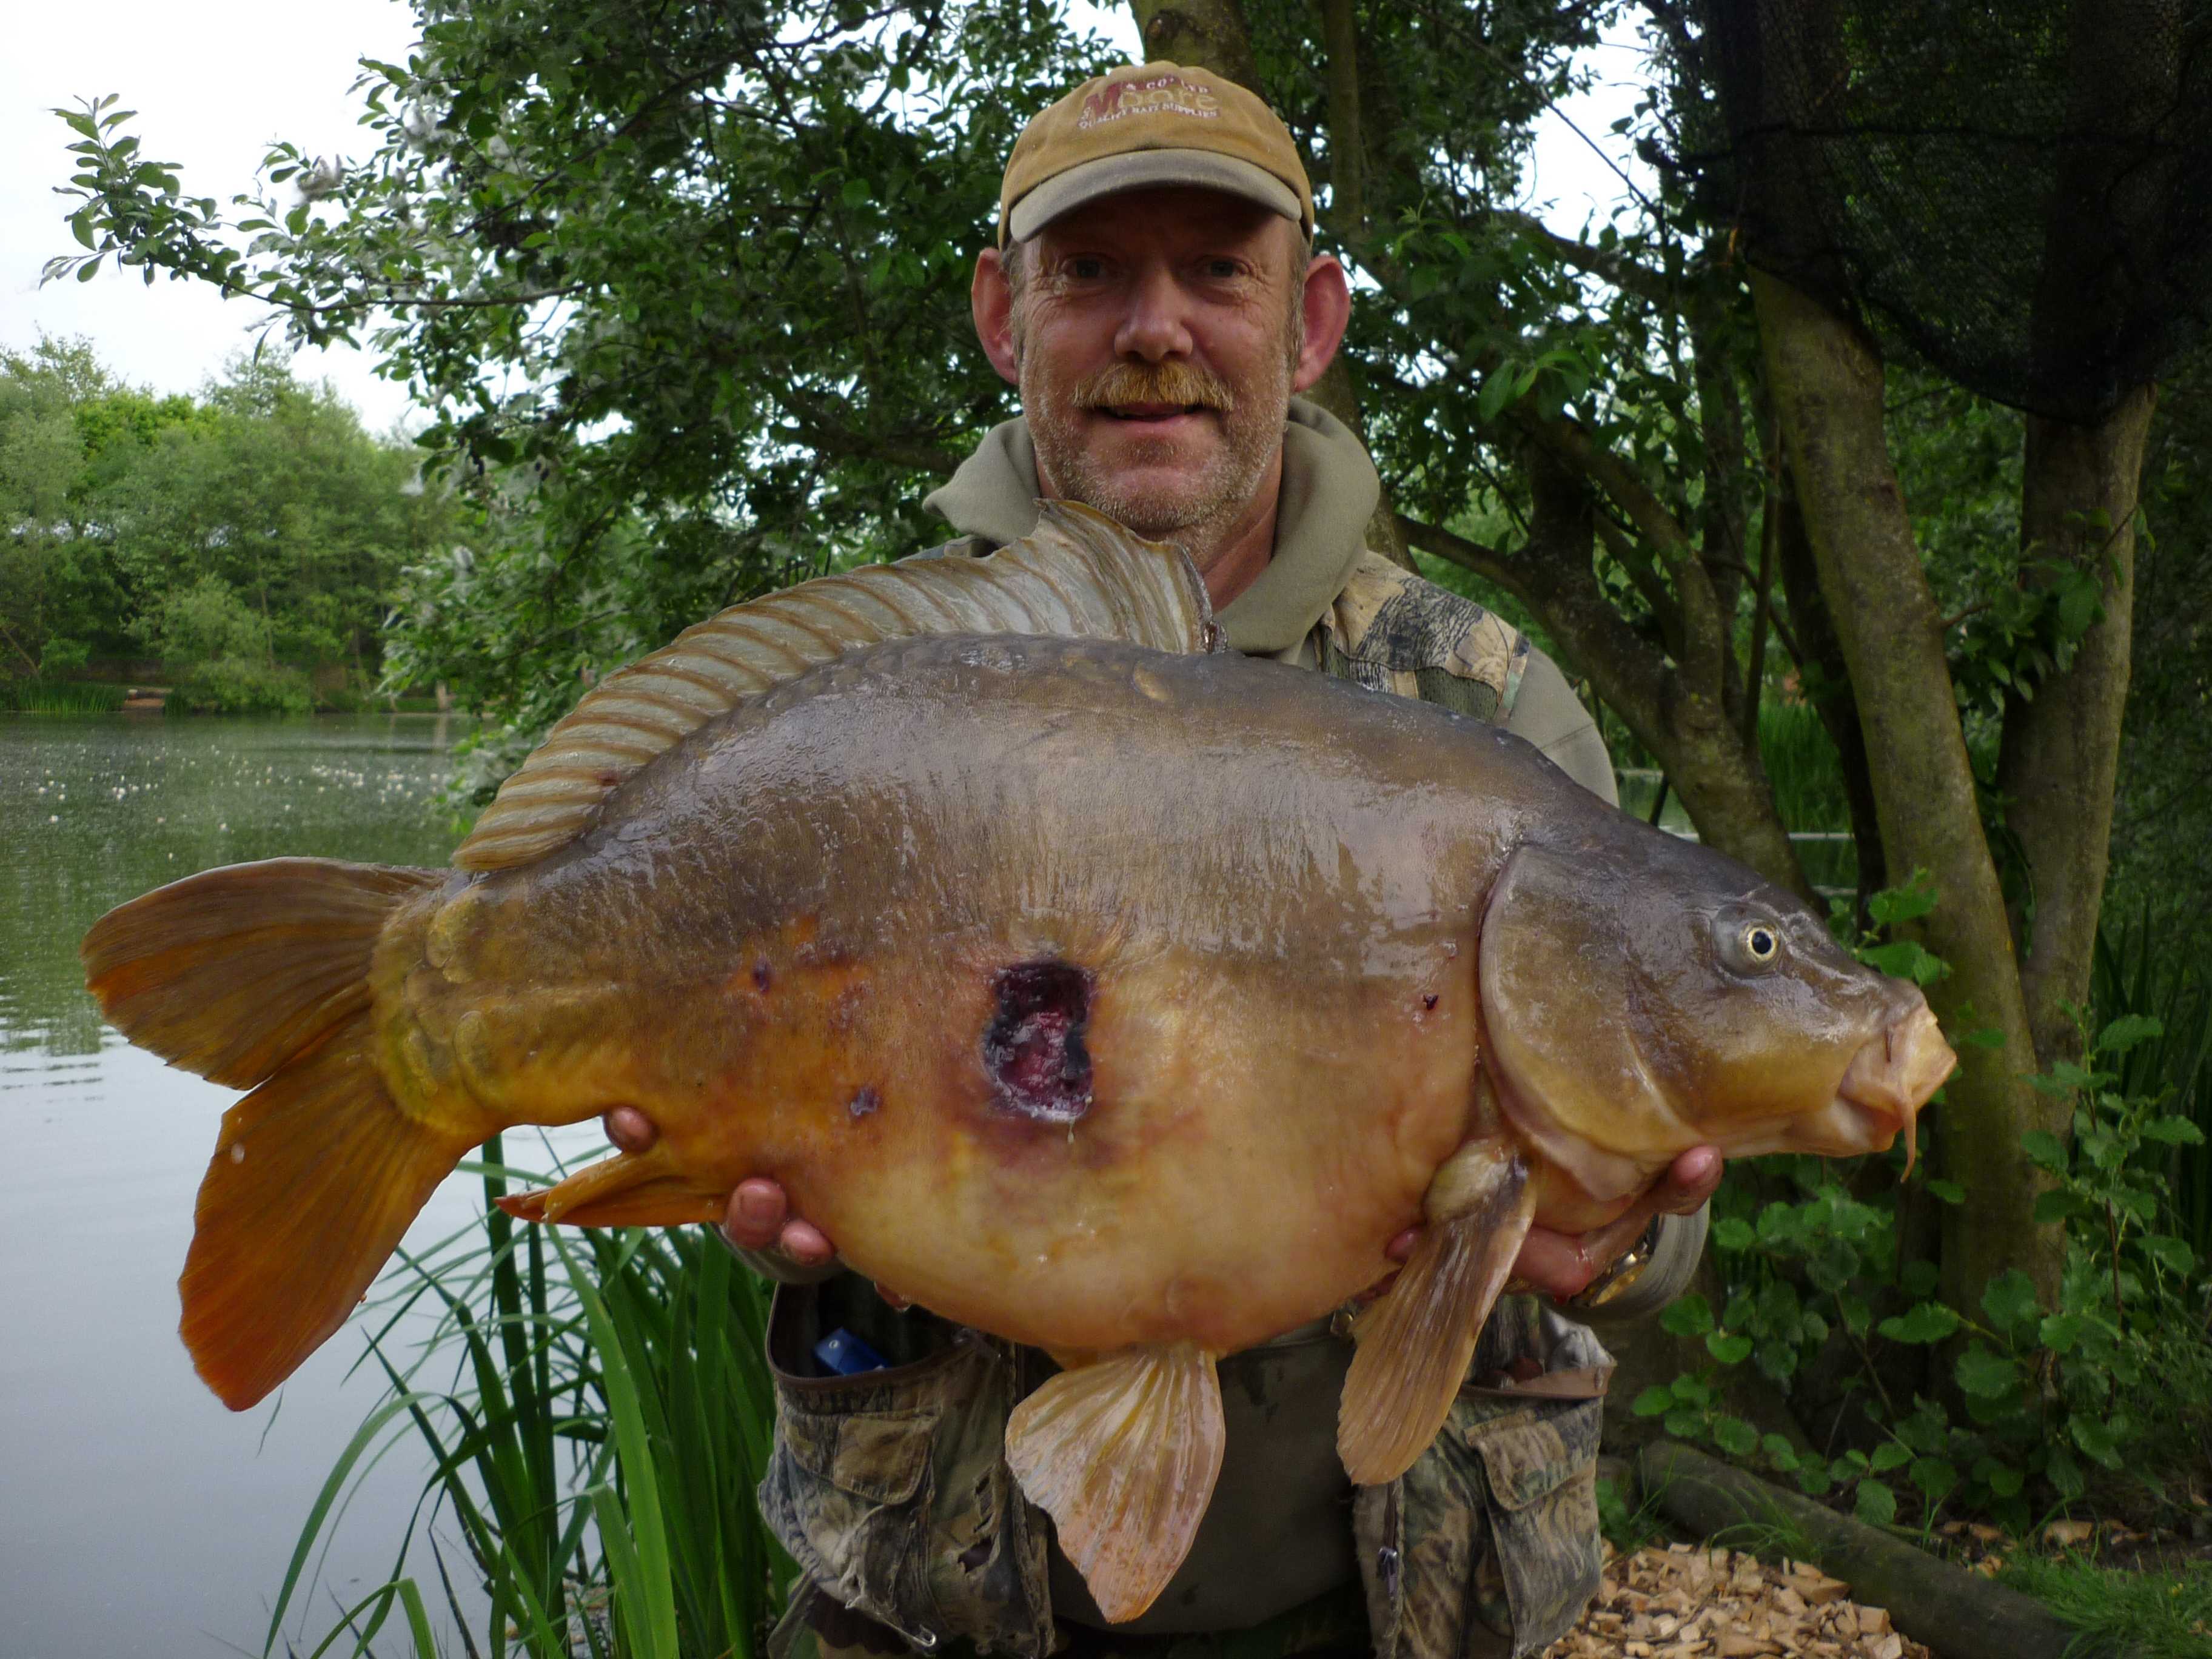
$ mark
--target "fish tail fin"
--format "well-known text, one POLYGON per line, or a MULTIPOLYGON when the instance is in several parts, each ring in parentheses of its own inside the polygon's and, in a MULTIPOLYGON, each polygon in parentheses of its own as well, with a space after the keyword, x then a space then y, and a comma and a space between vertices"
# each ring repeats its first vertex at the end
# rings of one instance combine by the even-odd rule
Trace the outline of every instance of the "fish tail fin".
POLYGON ((368 1003, 370 954, 394 912, 409 898, 449 879, 447 872, 294 858, 217 868, 175 882, 109 911, 91 927, 80 948, 89 988, 109 1021, 130 1041, 204 1077, 233 1088, 251 1088, 368 1003))
POLYGON ((345 1322, 432 1192, 480 1137, 441 1130, 403 1112, 386 1088, 375 1060, 370 1016, 365 1009, 229 1109, 198 1194, 194 1236, 179 1285, 184 1310, 179 1329, 200 1376, 234 1411, 248 1408, 275 1388, 345 1322))
POLYGON ((1006 1431, 1006 1457, 1024 1493, 1053 1517, 1062 1551, 1080 1572, 1100 1610, 1111 1623, 1132 1620, 1151 1606, 1186 1558, 1218 1475, 1225 1437, 1215 1356, 1188 1343, 1127 1349, 1054 1376, 1016 1407, 1006 1431))
POLYGON ((436 1184, 483 1135, 408 1115, 391 1095, 377 1062, 368 969, 377 941, 404 903, 448 879, 444 872, 291 858, 213 870, 167 886, 106 914, 81 946, 88 987, 111 1022, 131 1041, 217 1083, 253 1091, 229 1109, 198 1199, 195 1235, 182 1277, 182 1334, 201 1376, 234 1410, 255 1404, 343 1322, 436 1184))
POLYGON ((622 1226, 666 1226, 721 1221, 727 1207, 728 1190, 713 1191, 676 1166, 665 1139, 643 1154, 625 1152, 592 1163, 550 1188, 504 1196, 495 1201, 507 1214, 526 1221, 592 1227, 622 1226))
POLYGON ((1437 1173, 1425 1206, 1429 1216, 1413 1254, 1391 1288, 1361 1316, 1353 1330, 1358 1345, 1344 1387, 1338 1432, 1339 1455, 1355 1485, 1378 1486, 1395 1480, 1421 1455, 1441 1429, 1472 1361, 1479 1334, 1516 1260, 1533 1217, 1534 1194, 1525 1168, 1511 1147, 1495 1139, 1470 1142, 1437 1173))

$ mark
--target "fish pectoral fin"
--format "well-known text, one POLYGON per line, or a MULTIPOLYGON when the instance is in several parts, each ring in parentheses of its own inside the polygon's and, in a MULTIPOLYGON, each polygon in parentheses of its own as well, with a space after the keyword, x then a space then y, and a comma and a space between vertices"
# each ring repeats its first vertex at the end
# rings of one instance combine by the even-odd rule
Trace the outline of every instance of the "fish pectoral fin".
POLYGON ((1214 1355, 1186 1342, 1123 1350, 1054 1376, 1016 1407, 1006 1431, 1006 1457, 1024 1493, 1054 1518, 1062 1551, 1080 1572, 1101 1612, 1112 1623, 1133 1620, 1151 1606, 1186 1558, 1210 1500, 1223 1455, 1225 1432, 1214 1355))
POLYGON ((1395 1480, 1423 1453, 1442 1427, 1472 1361, 1477 1339, 1530 1229, 1534 1194, 1516 1148, 1495 1139, 1469 1142, 1437 1171, 1425 1204, 1427 1218, 1413 1254, 1391 1288, 1361 1316, 1353 1328, 1358 1345, 1343 1390, 1338 1434, 1339 1455, 1355 1485, 1378 1486, 1395 1480))
POLYGON ((727 1205, 728 1192, 710 1190, 701 1179, 676 1167, 663 1140, 644 1153, 623 1153, 595 1162, 550 1188, 499 1198, 500 1208, 523 1220, 589 1227, 626 1226, 666 1226, 721 1220, 727 1205))

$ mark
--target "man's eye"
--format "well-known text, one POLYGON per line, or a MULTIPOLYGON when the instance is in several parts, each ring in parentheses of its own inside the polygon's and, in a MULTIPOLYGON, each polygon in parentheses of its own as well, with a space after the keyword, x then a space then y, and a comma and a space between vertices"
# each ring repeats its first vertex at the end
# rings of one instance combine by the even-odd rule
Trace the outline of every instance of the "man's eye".
POLYGON ((1082 281, 1097 280, 1104 275, 1104 263, 1100 258, 1081 257, 1069 260, 1066 267, 1066 274, 1073 279, 1082 281))
POLYGON ((1206 276, 1212 280, 1232 280, 1241 273, 1241 265, 1234 258, 1220 258, 1206 261, 1204 267, 1206 276))

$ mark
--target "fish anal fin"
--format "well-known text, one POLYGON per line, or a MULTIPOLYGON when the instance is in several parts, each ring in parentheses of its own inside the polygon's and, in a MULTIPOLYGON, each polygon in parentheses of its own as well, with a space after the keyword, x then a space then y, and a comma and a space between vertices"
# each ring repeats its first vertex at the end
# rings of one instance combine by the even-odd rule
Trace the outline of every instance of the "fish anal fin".
POLYGON ((1113 1623, 1132 1620, 1150 1607, 1183 1562, 1210 1502, 1225 1443, 1215 1356, 1188 1342, 1123 1350, 1054 1376, 1016 1407, 1006 1434, 1007 1459, 1024 1493, 1053 1517, 1062 1552, 1081 1574, 1101 1612, 1113 1623))
POLYGON ((1442 1427, 1472 1360, 1480 1331, 1507 1279, 1531 1223, 1534 1195, 1516 1148, 1502 1139, 1470 1142, 1442 1167, 1431 1182, 1425 1224, 1413 1254, 1389 1290, 1361 1316, 1353 1330, 1358 1345, 1344 1387, 1338 1431, 1339 1455, 1355 1485, 1376 1486, 1395 1480, 1423 1453, 1442 1427))
POLYGON ((527 1221, 590 1227, 623 1226, 666 1226, 721 1220, 727 1205, 727 1189, 716 1191, 672 1165, 663 1141, 645 1153, 624 1152, 592 1164, 550 1188, 502 1197, 497 1202, 508 1214, 527 1221))
POLYGON ((344 1322, 435 1187, 476 1142, 403 1114, 386 1089, 372 1056, 368 1016, 363 1012, 230 1108, 198 1194, 195 1231, 179 1285, 183 1311, 179 1329, 200 1376, 234 1411, 259 1401, 344 1322))

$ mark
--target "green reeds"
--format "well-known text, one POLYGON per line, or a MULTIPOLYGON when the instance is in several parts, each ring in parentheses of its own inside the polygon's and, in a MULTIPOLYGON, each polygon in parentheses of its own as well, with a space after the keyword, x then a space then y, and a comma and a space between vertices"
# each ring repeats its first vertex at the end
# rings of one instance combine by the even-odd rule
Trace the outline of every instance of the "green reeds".
POLYGON ((1774 792, 1777 808, 1787 829, 1795 831, 1832 831, 1850 829, 1850 818, 1838 752, 1813 706, 1771 696, 1762 702, 1758 714, 1761 760, 1774 792))
POLYGON ((0 712, 44 714, 105 714, 120 711, 128 697, 126 689, 118 685, 27 679, 0 680, 0 712))
POLYGON ((575 1232, 516 1224, 490 1204, 507 1188, 497 1140, 480 1164, 488 1209, 482 1221, 386 1278, 383 1324, 372 1341, 392 1388, 331 1474, 303 1529, 269 1628, 271 1653, 315 1547, 358 1468, 410 1436, 427 1455, 430 1473, 390 1581, 345 1614, 314 1651, 362 1653, 398 1607, 420 1659, 429 1659, 422 1588, 403 1570, 414 1534, 442 1514, 459 1533, 490 1609, 474 1629, 442 1553, 441 1591, 472 1659, 521 1652, 535 1659, 754 1659, 785 1595, 792 1566, 760 1523, 753 1496, 770 1449, 775 1411, 763 1357, 768 1292, 706 1229, 575 1232), (403 1366, 391 1352, 401 1322, 427 1306, 438 1313, 434 1337, 403 1366))

